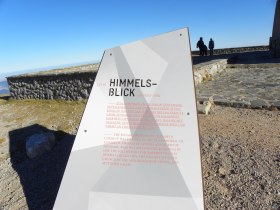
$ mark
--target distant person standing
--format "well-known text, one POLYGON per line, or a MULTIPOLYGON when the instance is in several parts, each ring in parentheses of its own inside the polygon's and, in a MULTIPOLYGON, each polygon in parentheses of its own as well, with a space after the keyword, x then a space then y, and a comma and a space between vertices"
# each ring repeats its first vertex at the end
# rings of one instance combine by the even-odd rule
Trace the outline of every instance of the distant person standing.
POLYGON ((208 47, 210 51, 210 56, 212 56, 213 55, 214 43, 213 39, 211 37, 209 43, 208 47))
POLYGON ((201 36, 198 42, 197 41, 197 46, 195 47, 199 48, 199 52, 200 56, 203 56, 204 52, 203 54, 204 44, 204 42, 202 37, 201 36))

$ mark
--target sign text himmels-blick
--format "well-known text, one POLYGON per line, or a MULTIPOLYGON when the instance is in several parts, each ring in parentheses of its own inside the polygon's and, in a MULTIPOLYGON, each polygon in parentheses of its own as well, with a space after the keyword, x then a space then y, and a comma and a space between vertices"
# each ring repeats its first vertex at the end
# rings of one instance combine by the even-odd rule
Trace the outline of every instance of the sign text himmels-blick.
POLYGON ((136 87, 151 87, 155 85, 157 85, 157 83, 152 83, 152 80, 150 79, 145 79, 147 80, 141 79, 110 79, 110 85, 109 92, 109 96, 135 96, 135 94, 134 92, 136 87))

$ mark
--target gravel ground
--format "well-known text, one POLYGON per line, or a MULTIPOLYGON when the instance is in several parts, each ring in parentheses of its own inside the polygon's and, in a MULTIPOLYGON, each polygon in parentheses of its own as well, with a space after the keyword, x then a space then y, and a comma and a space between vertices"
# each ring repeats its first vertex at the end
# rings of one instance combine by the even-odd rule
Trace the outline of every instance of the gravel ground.
POLYGON ((202 141, 202 158, 205 199, 207 209, 280 209, 280 111, 271 111, 216 107, 215 114, 207 116, 200 114, 200 126, 202 141))
MULTIPOLYGON (((213 113, 209 115, 199 115, 202 145, 202 158, 204 189, 206 209, 280 209, 280 111, 273 111, 233 108, 216 106, 213 113)), ((25 209, 44 210, 52 209, 55 198, 63 172, 74 138, 74 134, 78 125, 85 104, 60 102, 58 106, 55 102, 43 103, 11 102, 0 101, 0 205, 0 209, 7 210, 25 209), (31 160, 26 157, 24 149, 24 142, 27 137, 35 132, 49 130, 54 132, 58 140, 56 146, 51 151, 31 160), (71 126, 61 127, 70 122, 65 116, 71 117, 71 126), (69 105, 73 111, 69 112, 69 105), (64 114, 61 110, 68 110, 64 114), (44 121, 44 116, 49 119, 44 121)))

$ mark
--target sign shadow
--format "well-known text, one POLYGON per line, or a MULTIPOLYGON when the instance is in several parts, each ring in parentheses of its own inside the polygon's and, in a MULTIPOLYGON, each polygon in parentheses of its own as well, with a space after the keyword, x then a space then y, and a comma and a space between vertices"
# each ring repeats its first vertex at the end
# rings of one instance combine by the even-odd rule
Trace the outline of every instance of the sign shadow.
POLYGON ((37 209, 52 210, 60 184, 75 137, 62 131, 54 131, 38 124, 34 124, 26 127, 14 130, 9 132, 9 151, 13 168, 18 174, 29 210, 39 210, 37 209), (56 143, 52 150, 34 158, 30 159, 26 154, 25 144, 28 137, 34 134, 43 133, 45 132, 51 132, 55 135, 56 143))

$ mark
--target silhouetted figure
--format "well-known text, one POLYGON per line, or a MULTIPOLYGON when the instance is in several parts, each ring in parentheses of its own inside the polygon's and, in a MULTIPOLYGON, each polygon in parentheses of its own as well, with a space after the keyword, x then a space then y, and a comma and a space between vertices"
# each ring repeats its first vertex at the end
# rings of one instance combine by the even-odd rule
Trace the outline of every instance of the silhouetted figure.
POLYGON ((203 51, 202 56, 205 56, 203 55, 207 56, 208 53, 207 52, 208 50, 206 45, 203 45, 203 51))
POLYGON ((203 39, 201 36, 200 39, 197 43, 197 48, 199 48, 199 52, 200 56, 203 56, 203 52, 204 44, 203 39))
POLYGON ((212 56, 213 55, 214 43, 213 39, 211 37, 209 43, 208 47, 210 51, 210 56, 212 56))

